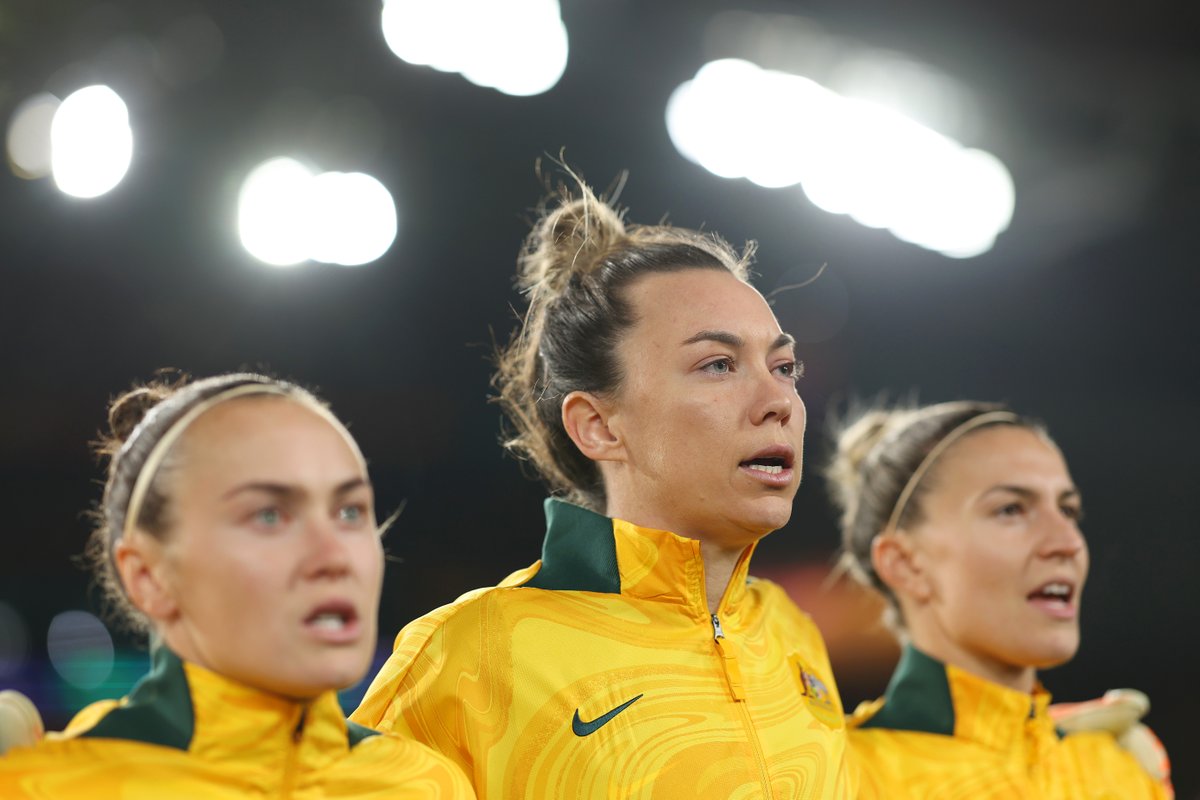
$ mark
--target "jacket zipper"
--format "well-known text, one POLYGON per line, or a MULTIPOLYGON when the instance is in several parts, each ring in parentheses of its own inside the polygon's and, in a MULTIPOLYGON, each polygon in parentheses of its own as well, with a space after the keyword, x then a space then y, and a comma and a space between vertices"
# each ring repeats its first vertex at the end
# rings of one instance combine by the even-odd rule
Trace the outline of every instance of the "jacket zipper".
POLYGON ((288 747, 285 758, 283 778, 281 786, 280 796, 285 800, 291 797, 294 789, 298 757, 307 715, 307 708, 301 710, 300 716, 292 733, 292 740, 288 747))
POLYGON ((711 618, 714 632, 714 642, 720 655, 723 668, 732 697, 735 701, 740 702, 745 701, 745 693, 736 644, 726 638, 719 619, 718 615, 714 613, 711 618))
POLYGON ((769 798, 773 796, 767 771, 765 758, 755 726, 745 702, 746 696, 738 656, 738 649, 734 642, 726 638, 718 615, 714 613, 711 617, 713 629, 713 637, 735 705, 739 709, 744 726, 755 753, 755 760, 759 768, 760 777, 764 791, 764 797, 769 798))

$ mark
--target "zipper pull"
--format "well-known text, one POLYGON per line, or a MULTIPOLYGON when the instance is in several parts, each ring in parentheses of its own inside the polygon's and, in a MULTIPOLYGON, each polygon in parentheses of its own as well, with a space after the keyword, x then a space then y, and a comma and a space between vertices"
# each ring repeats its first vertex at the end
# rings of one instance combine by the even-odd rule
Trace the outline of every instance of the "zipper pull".
POLYGON ((738 648, 734 642, 726 638, 718 616, 713 613, 712 620, 714 635, 714 642, 720 656, 732 697, 736 701, 745 701, 745 694, 742 676, 738 659, 738 648))
POLYGON ((292 737, 293 743, 298 744, 302 741, 305 726, 307 719, 308 707, 302 708, 297 722, 292 732, 292 737))

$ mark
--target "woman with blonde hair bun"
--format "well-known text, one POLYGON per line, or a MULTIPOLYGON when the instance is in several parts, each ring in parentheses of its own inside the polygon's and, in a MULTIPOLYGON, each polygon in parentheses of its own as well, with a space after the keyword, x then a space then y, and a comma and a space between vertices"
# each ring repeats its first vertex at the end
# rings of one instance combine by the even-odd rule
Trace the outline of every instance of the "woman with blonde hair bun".
MULTIPOLYGON (((1089 566, 1088 549, 1079 527, 1082 500, 1060 451, 1040 424, 995 403, 953 402, 913 409, 871 410, 842 431, 827 475, 841 519, 845 560, 854 576, 888 600, 890 625, 903 643, 902 656, 883 698, 861 705, 851 718, 850 747, 862 776, 861 798, 1009 799, 1162 798, 1170 795, 1164 754, 1151 748, 1148 770, 1120 746, 1111 730, 1064 731, 1071 726, 1055 715, 1035 673, 1071 660, 1079 645, 1080 601, 1089 566)), ((1135 730, 1136 714, 1119 726, 1144 741, 1155 742, 1148 729, 1135 730)), ((1098 710, 1112 716, 1114 700, 1098 710)))
POLYGON ((495 382, 513 429, 507 446, 534 466, 551 489, 542 559, 492 587, 471 592, 405 627, 354 718, 363 724, 412 736, 451 757, 471 776, 480 798, 844 798, 855 792, 844 762, 845 734, 842 710, 820 633, 778 586, 747 577, 756 542, 788 521, 800 477, 805 410, 794 384, 800 373, 792 344, 764 299, 748 282, 749 248, 740 255, 714 235, 670 227, 633 225, 580 182, 575 192, 563 189, 529 236, 518 263, 518 283, 529 307, 501 361, 495 382))
POLYGON ((463 800, 474 797, 463 774, 448 759, 413 741, 347 723, 335 693, 361 680, 374 652, 383 560, 370 483, 362 454, 343 424, 313 394, 291 383, 253 374, 229 374, 181 384, 153 383, 118 396, 109 409, 110 432, 99 448, 110 464, 89 552, 96 577, 126 624, 150 635, 151 670, 124 699, 98 702, 81 711, 64 732, 0 756, 0 798, 95 798, 393 798, 463 800))

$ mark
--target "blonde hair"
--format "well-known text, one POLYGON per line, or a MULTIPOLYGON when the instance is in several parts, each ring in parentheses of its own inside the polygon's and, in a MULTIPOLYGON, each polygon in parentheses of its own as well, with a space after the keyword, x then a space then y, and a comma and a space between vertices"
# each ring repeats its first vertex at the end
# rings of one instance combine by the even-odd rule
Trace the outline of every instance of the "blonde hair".
POLYGON ((964 427, 984 415, 975 431, 1002 424, 1015 425, 1046 434, 1041 423, 1015 414, 1003 404, 968 401, 956 401, 921 407, 871 408, 855 416, 851 421, 834 426, 836 450, 824 472, 833 504, 839 510, 842 545, 841 569, 884 596, 889 605, 886 621, 894 631, 903 632, 903 621, 896 596, 874 570, 871 555, 874 538, 888 527, 909 528, 924 519, 923 499, 937 483, 937 459, 927 460, 937 447, 961 429, 963 438, 975 432, 964 427))
POLYGON ((126 531, 134 526, 160 541, 166 538, 170 527, 170 498, 165 488, 166 476, 177 467, 173 444, 168 440, 163 451, 158 445, 188 413, 229 392, 245 396, 260 393, 290 398, 320 409, 332 416, 323 402, 308 390, 289 382, 254 373, 233 373, 192 381, 186 375, 173 380, 161 379, 137 385, 115 398, 108 407, 108 433, 102 433, 94 448, 97 455, 108 462, 103 496, 100 505, 92 514, 95 524, 83 557, 101 591, 106 610, 113 621, 139 633, 149 630, 148 620, 130 603, 113 561, 114 548, 126 531))

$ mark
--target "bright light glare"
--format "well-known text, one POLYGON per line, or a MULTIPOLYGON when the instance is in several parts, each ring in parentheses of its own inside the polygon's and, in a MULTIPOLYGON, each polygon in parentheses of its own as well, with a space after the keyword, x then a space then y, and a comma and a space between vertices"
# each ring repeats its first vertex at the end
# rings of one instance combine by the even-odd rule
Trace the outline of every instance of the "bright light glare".
POLYGON ((528 96, 542 93, 555 86, 565 70, 568 58, 568 37, 561 16, 558 0, 513 0, 501 3, 490 0, 385 0, 381 21, 385 41, 394 54, 409 63, 461 74, 473 83, 516 96, 528 96))
POLYGON ((54 114, 50 129, 52 173, 57 187, 65 193, 79 198, 92 198, 110 191, 123 179, 131 163, 133 140, 126 104, 110 87, 96 84, 79 90, 65 98, 54 114))
POLYGON ((364 264, 376 260, 389 249, 396 236, 397 222, 395 207, 390 193, 377 179, 362 173, 327 172, 316 177, 312 184, 310 209, 312 238, 310 246, 310 257, 317 261, 351 266, 364 264))
POLYGON ((884 105, 842 97, 804 77, 762 69, 746 60, 726 59, 705 64, 692 80, 678 86, 666 105, 666 127, 679 153, 722 178, 745 178, 770 189, 799 184, 813 204, 828 212, 848 215, 864 226, 889 229, 896 237, 959 259, 984 253, 1011 221, 1015 198, 1012 178, 1000 160, 982 151, 969 149, 884 105))
POLYGON ((254 256, 265 263, 277 266, 292 266, 308 259, 307 211, 312 174, 305 166, 290 158, 277 158, 266 162, 254 169, 245 180, 239 195, 238 214, 238 229, 243 246, 254 256))
POLYGON ((713 113, 717 109, 727 109, 733 107, 749 107, 753 101, 742 102, 738 94, 741 90, 754 91, 759 87, 753 76, 760 70, 749 62, 737 59, 724 59, 704 65, 693 80, 679 87, 668 102, 667 115, 668 130, 681 153, 717 175, 728 178, 743 177, 745 173, 741 148, 745 134, 746 121, 738 113, 713 113))
POLYGON ((52 618, 47 635, 47 650, 52 666, 69 685, 85 689, 93 688, 103 683, 111 674, 114 661, 114 649, 111 636, 101 621, 93 615, 83 611, 65 611, 52 618))
MULTIPOLYGON (((437 36, 430 36, 428 31, 453 30, 454 26, 453 14, 456 4, 452 2, 430 2, 426 0, 384 0, 381 23, 385 42, 395 55, 410 64, 428 66, 434 66, 440 55, 457 55, 456 49, 438 47, 441 41, 437 36)), ((446 66, 445 70, 454 71, 454 66, 446 66)))
POLYGON ((378 259, 391 247, 397 232, 396 209, 390 193, 377 179, 362 173, 328 172, 316 175, 301 163, 289 158, 277 158, 263 163, 252 171, 243 183, 238 203, 238 230, 243 246, 257 259, 274 266, 292 266, 309 260, 342 265, 361 265, 378 259))
POLYGON ((52 120, 60 104, 59 100, 51 94, 43 93, 28 98, 16 108, 10 122, 7 138, 7 147, 10 164, 15 174, 28 179, 44 177, 51 171, 50 131, 52 120))

